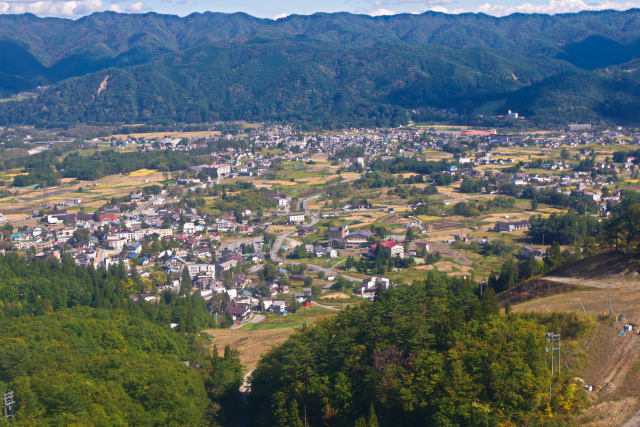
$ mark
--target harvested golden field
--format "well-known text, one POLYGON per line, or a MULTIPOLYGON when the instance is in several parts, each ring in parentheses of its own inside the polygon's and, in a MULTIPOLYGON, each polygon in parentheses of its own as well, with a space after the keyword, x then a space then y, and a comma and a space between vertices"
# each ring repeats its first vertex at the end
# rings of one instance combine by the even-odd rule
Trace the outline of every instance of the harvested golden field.
POLYGON ((345 299, 349 299, 352 297, 351 296, 341 292, 333 292, 322 295, 322 299, 332 300, 333 299, 341 300, 345 299))
POLYGON ((215 137, 220 136, 220 131, 192 131, 190 132, 149 132, 147 133, 143 132, 139 133, 123 134, 118 134, 112 135, 106 138, 107 140, 113 138, 117 139, 136 138, 146 138, 150 139, 161 138, 211 138, 215 137))
POLYGON ((110 175, 100 179, 96 182, 99 184, 98 188, 115 187, 125 186, 130 187, 144 186, 154 182, 158 182, 164 180, 164 176, 163 173, 155 172, 148 174, 136 174, 133 172, 128 175, 120 174, 110 175))
MULTIPOLYGON (((102 178, 95 182, 81 181, 69 178, 62 180, 60 186, 48 188, 48 201, 52 204, 58 203, 65 199, 82 199, 82 204, 77 207, 97 208, 113 197, 121 197, 148 185, 164 180, 163 173, 147 170, 141 170, 128 175, 112 175, 102 178)), ((32 190, 26 189, 19 189, 11 196, 0 199, 0 213, 13 214, 31 211, 40 207, 43 194, 41 189, 32 190)))
POLYGON ((269 189, 277 187, 287 187, 299 185, 295 181, 277 180, 267 180, 261 179, 255 181, 255 187, 258 188, 269 188, 269 189))
POLYGON ((425 150, 422 155, 423 159, 427 161, 433 161, 446 160, 453 159, 453 154, 435 150, 425 150))
MULTIPOLYGON (((553 312, 557 311, 564 312, 582 312, 582 304, 587 314, 608 314, 609 310, 609 290, 605 288, 574 291, 566 294, 560 294, 536 299, 518 304, 513 306, 513 312, 553 312)), ((636 289, 622 288, 624 289, 612 289, 612 299, 614 312, 623 313, 631 320, 640 323, 640 292, 636 289)))
POLYGON ((294 326, 284 328, 249 330, 237 329, 233 330, 229 329, 217 329, 205 331, 213 337, 213 344, 217 346, 220 356, 226 345, 238 350, 240 361, 247 371, 254 369, 261 356, 277 345, 282 344, 295 330, 294 326))
POLYGON ((272 225, 268 228, 268 232, 280 234, 294 231, 298 228, 297 227, 293 225, 272 225))
POLYGON ((157 170, 153 169, 141 169, 136 171, 135 171, 128 174, 129 177, 145 177, 153 174, 157 172, 157 170))
POLYGON ((356 172, 343 172, 339 175, 345 180, 347 180, 356 179, 360 177, 360 174, 356 172))
POLYGON ((282 343, 300 327, 312 324, 336 313, 335 309, 330 310, 320 307, 300 309, 295 313, 284 316, 270 314, 266 314, 266 319, 259 323, 249 323, 238 329, 212 329, 204 331, 213 337, 211 346, 216 345, 220 353, 226 345, 238 350, 241 362, 247 371, 253 370, 261 356, 272 348, 282 343))
POLYGON ((452 276, 471 276, 473 269, 471 266, 467 266, 456 264, 450 261, 441 261, 433 265, 429 265, 419 266, 415 269, 420 270, 425 270, 427 271, 436 269, 437 267, 438 271, 446 273, 452 276))

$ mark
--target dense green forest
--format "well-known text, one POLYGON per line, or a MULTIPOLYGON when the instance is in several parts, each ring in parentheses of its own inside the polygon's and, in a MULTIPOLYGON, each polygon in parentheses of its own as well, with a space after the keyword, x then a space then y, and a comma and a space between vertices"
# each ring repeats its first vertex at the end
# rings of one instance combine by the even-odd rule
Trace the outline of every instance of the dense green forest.
POLYGON ((585 237, 589 236, 594 237, 599 232, 599 225, 597 219, 590 216, 579 215, 575 213, 559 214, 554 214, 545 219, 539 216, 535 216, 531 218, 531 225, 528 233, 533 243, 540 244, 550 244, 556 242, 562 245, 574 244, 582 241, 585 237))
POLYGON ((50 84, 20 101, 0 103, 0 124, 23 123, 52 126, 83 122, 108 123, 203 122, 213 120, 287 120, 312 126, 393 125, 413 120, 449 119, 449 108, 473 121, 479 111, 502 113, 508 109, 522 112, 537 124, 559 124, 570 121, 637 123, 638 73, 634 58, 638 53, 637 9, 624 12, 606 11, 551 16, 518 14, 501 18, 478 14, 448 15, 434 12, 378 17, 340 13, 290 17, 274 21, 254 18, 243 14, 193 14, 183 18, 168 15, 99 13, 77 20, 41 19, 31 15, 2 15, 0 19, 0 97, 50 84))
POLYGON ((210 159, 207 150, 195 150, 188 152, 164 151, 157 150, 150 152, 119 152, 111 150, 99 151, 86 155, 74 152, 66 156, 60 162, 53 156, 41 156, 35 161, 25 164, 26 175, 19 175, 13 178, 13 186, 22 187, 37 184, 44 182, 49 186, 58 185, 60 177, 84 180, 96 180, 105 176, 119 173, 124 174, 145 168, 163 171, 173 171, 187 169, 192 166, 207 163, 210 159))
MULTIPOLYGON (((79 307, 35 317, 27 316, 4 320, 0 328, 0 359, 2 388, 15 391, 18 404, 15 420, 20 424, 67 425, 75 423, 101 425, 207 425, 206 416, 211 404, 206 391, 207 371, 195 371, 180 362, 190 360, 192 356, 187 340, 146 320, 129 315, 119 310, 99 310, 79 307)), ((206 358, 201 358, 195 362, 206 363, 206 358)))
POLYGON ((180 297, 165 292, 158 304, 135 303, 128 296, 143 286, 138 275, 127 276, 122 265, 112 267, 109 272, 80 267, 67 257, 60 262, 53 258, 28 260, 15 255, 0 256, 0 368, 0 382, 4 390, 14 390, 17 403, 15 418, 20 424, 66 425, 77 423, 99 425, 216 425, 229 419, 239 403, 237 391, 242 379, 242 368, 234 352, 226 347, 223 357, 208 351, 209 340, 195 332, 217 324, 199 295, 180 297), (177 333, 169 328, 169 322, 178 322, 177 333))
POLYGON ((216 321, 209 312, 203 299, 197 294, 179 298, 170 293, 164 293, 158 305, 144 302, 136 303, 129 298, 130 294, 144 291, 144 285, 139 275, 128 276, 122 264, 114 266, 107 272, 103 269, 96 270, 91 267, 87 268, 76 265, 72 259, 65 257, 61 262, 53 258, 28 260, 13 254, 0 257, 0 318, 39 315, 77 306, 120 309, 162 325, 178 322, 178 331, 196 332, 204 328, 216 326, 216 321))
POLYGON ((563 418, 583 404, 579 393, 561 381, 553 383, 558 392, 550 402, 548 397, 551 375, 545 363, 544 328, 537 320, 501 314, 494 294, 490 292, 481 297, 476 294, 477 284, 461 278, 450 278, 431 271, 424 282, 379 292, 374 303, 355 307, 297 333, 284 344, 264 356, 253 373, 250 406, 254 425, 301 426, 305 418, 309 425, 326 425, 343 426, 370 425, 373 417, 381 425, 396 425, 399 419, 404 426, 444 425, 502 425, 535 423, 546 418, 549 409, 563 418))

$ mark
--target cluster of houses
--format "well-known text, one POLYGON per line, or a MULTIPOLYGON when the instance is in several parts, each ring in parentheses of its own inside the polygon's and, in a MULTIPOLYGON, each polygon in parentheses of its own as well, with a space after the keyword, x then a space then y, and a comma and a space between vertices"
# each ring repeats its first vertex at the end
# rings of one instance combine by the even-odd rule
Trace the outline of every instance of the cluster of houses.
MULTIPOLYGON (((70 256, 80 265, 108 268, 121 261, 147 278, 160 269, 167 275, 167 282, 159 284, 156 292, 131 296, 136 300, 156 301, 162 291, 179 292, 187 275, 192 287, 191 292, 197 292, 207 301, 216 301, 216 295, 228 299, 220 314, 228 314, 236 321, 247 321, 255 311, 286 314, 292 301, 308 305, 313 297, 311 287, 292 292, 288 285, 272 280, 258 292, 245 267, 262 263, 265 259, 263 234, 253 232, 270 229, 269 215, 296 226, 297 237, 313 235, 318 230, 310 223, 307 207, 292 206, 292 200, 285 193, 275 192, 266 196, 276 208, 259 219, 249 210, 211 216, 195 209, 177 208, 179 200, 165 191, 153 196, 137 191, 130 196, 133 212, 118 206, 105 206, 94 213, 66 212, 83 204, 81 199, 64 199, 52 209, 25 219, 8 219, 0 214, 0 225, 9 223, 11 245, 19 251, 32 251, 37 255, 70 256)), ((471 142, 476 149, 474 154, 457 157, 457 164, 450 164, 442 173, 474 178, 485 176, 483 170, 474 166, 515 164, 516 158, 499 152, 499 147, 540 145, 544 157, 546 149, 623 140, 627 143, 639 143, 639 135, 625 130, 594 130, 589 126, 577 125, 559 133, 527 137, 520 135, 500 135, 495 131, 457 130, 418 128, 352 129, 316 134, 298 132, 291 126, 270 125, 243 129, 235 134, 213 134, 204 138, 161 138, 149 139, 128 137, 108 140, 112 146, 143 151, 158 150, 187 151, 205 148, 212 142, 219 139, 245 141, 227 146, 210 155, 207 162, 190 168, 177 182, 186 194, 197 193, 228 178, 263 175, 284 158, 310 164, 313 153, 325 153, 342 168, 362 171, 374 159, 392 159, 402 155, 409 157, 429 151, 449 151, 471 142)), ((537 190, 552 190, 566 194, 577 194, 600 205, 604 211, 621 197, 617 190, 605 195, 598 189, 606 183, 605 179, 589 171, 572 170, 568 161, 549 161, 537 166, 557 173, 526 173, 531 162, 524 162, 524 171, 508 175, 516 187, 534 186, 537 190)), ((403 258, 415 252, 417 247, 428 252, 428 242, 416 242, 406 245, 393 239, 374 243, 373 233, 361 230, 351 231, 346 224, 329 228, 323 241, 305 245, 306 251, 317 257, 337 258, 342 250, 360 254, 372 260, 381 246, 394 257, 403 258)), ((387 289, 393 284, 387 279, 374 276, 355 288, 355 293, 371 299, 379 289, 387 289)), ((628 156, 623 163, 605 163, 594 165, 595 169, 615 173, 631 173, 639 171, 637 159, 628 156)), ((492 229, 497 232, 511 232, 529 228, 529 221, 498 222, 492 229)), ((541 258, 544 254, 540 249, 524 246, 520 255, 541 258)), ((343 205, 343 212, 370 208, 362 204, 343 205)), ((325 211, 312 218, 338 216, 338 213, 325 211)), ((292 276, 291 281, 303 281, 304 277, 292 276)), ((455 240, 467 241, 467 237, 460 234, 455 240)), ((486 193, 495 192, 497 188, 485 188, 486 193)))

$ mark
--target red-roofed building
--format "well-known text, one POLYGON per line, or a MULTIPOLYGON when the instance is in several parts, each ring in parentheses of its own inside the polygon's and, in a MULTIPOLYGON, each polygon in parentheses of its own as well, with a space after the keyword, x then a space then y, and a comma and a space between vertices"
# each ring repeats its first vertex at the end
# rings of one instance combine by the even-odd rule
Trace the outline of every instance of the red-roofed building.
MULTIPOLYGON (((404 246, 393 240, 386 240, 388 241, 381 242, 380 245, 385 248, 389 249, 392 257, 398 256, 402 258, 404 255, 404 246)), ((371 253, 375 254, 377 248, 377 244, 370 245, 371 253)))
POLYGON ((101 222, 101 223, 105 221, 117 222, 117 214, 113 213, 105 213, 99 215, 99 222, 101 222))

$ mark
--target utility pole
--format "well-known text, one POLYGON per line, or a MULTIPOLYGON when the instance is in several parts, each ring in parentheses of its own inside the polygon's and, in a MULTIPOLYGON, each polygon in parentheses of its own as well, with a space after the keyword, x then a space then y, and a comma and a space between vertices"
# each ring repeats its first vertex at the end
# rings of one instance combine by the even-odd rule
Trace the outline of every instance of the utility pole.
POLYGON ((14 415, 16 403, 14 397, 14 391, 3 391, 4 414, 5 418, 10 418, 14 415))
MULTIPOLYGON (((545 352, 551 353, 551 373, 553 378, 555 368, 554 363, 554 352, 558 351, 557 352, 557 371, 558 375, 560 374, 561 354, 561 346, 560 344, 561 338, 560 334, 556 334, 552 332, 545 333, 546 346, 545 347, 545 352)), ((551 384, 550 382, 549 395, 550 400, 551 398, 551 384)))
POLYGON ((48 189, 47 185, 45 181, 43 181, 42 180, 41 185, 43 191, 42 196, 42 208, 47 208, 48 202, 48 189))
POLYGON ((612 301, 612 286, 613 285, 609 284, 609 303, 610 317, 612 320, 613 316, 612 301))

